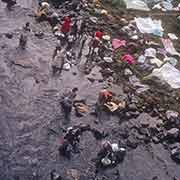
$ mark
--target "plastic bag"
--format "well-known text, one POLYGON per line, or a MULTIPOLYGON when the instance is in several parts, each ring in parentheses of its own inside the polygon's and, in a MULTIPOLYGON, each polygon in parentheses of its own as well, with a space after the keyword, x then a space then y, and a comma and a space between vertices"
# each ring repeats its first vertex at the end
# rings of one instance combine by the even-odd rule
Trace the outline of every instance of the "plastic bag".
POLYGON ((145 2, 141 0, 125 0, 127 7, 127 9, 133 9, 145 11, 150 11, 150 10, 145 2))
POLYGON ((135 21, 138 28, 141 33, 147 33, 156 35, 162 37, 163 35, 164 28, 163 30, 162 25, 162 24, 161 20, 153 20, 149 17, 145 18, 135 18, 135 21))
POLYGON ((165 49, 168 53, 172 55, 176 55, 180 56, 180 52, 179 54, 174 47, 174 46, 171 40, 169 39, 162 39, 164 38, 161 39, 165 49))
POLYGON ((180 71, 173 66, 169 63, 164 64, 161 68, 157 68, 153 70, 152 74, 151 74, 147 77, 154 77, 154 76, 159 78, 160 80, 164 81, 170 85, 173 89, 177 89, 180 88, 180 71))

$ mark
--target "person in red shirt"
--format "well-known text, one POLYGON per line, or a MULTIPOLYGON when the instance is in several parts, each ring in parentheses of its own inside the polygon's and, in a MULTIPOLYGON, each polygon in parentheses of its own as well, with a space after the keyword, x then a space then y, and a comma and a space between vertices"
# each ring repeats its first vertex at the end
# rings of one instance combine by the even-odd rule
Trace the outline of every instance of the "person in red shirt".
POLYGON ((61 28, 61 32, 65 34, 66 36, 71 30, 71 18, 66 16, 64 19, 64 21, 61 28))
POLYGON ((94 54, 94 50, 97 48, 99 48, 101 40, 102 40, 103 32, 102 30, 97 30, 99 31, 96 31, 93 38, 90 43, 89 47, 89 51, 88 55, 93 56, 94 54))
POLYGON ((103 33, 101 30, 100 31, 96 31, 95 34, 95 38, 98 38, 100 41, 102 39, 103 33))

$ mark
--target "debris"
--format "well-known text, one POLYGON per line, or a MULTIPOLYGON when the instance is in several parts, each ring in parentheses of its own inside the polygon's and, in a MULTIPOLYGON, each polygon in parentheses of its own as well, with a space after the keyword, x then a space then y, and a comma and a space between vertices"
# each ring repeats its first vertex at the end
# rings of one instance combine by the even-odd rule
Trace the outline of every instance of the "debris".
POLYGON ((178 38, 175 34, 171 33, 168 33, 169 38, 172 40, 177 40, 178 38))
POLYGON ((168 83, 173 89, 177 89, 180 88, 180 71, 170 64, 168 63, 164 64, 161 68, 157 68, 153 70, 152 74, 151 74, 146 78, 150 78, 154 76, 159 78, 162 81, 164 81, 168 83))
POLYGON ((145 33, 154 34, 154 35, 162 37, 163 35, 164 28, 163 30, 162 25, 162 24, 161 20, 153 20, 149 17, 145 18, 135 18, 135 21, 138 28, 141 33, 145 33))
POLYGON ((129 54, 124 55, 121 59, 121 60, 125 62, 126 62, 131 65, 134 64, 135 64, 135 60, 133 56, 129 54))
POLYGON ((155 58, 156 56, 156 49, 152 48, 149 48, 145 50, 145 55, 143 56, 147 57, 150 57, 155 58))
POLYGON ((146 11, 150 11, 150 10, 147 5, 143 0, 125 0, 125 1, 127 5, 127 9, 132 9, 146 11))
POLYGON ((173 55, 175 55, 180 56, 180 53, 177 52, 173 45, 172 41, 169 39, 162 39, 164 38, 161 39, 166 51, 170 54, 173 55))
POLYGON ((126 41, 124 40, 117 39, 113 39, 112 41, 112 45, 115 50, 121 47, 125 47, 126 45, 126 41))

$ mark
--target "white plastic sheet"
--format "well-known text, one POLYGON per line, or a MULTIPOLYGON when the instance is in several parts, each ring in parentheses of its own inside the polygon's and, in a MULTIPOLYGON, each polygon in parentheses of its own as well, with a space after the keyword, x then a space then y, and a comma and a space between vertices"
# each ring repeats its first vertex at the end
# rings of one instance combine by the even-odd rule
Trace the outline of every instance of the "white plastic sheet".
POLYGON ((161 80, 166 82, 167 83, 174 89, 179 89, 180 87, 180 71, 174 67, 174 66, 169 63, 164 64, 161 68, 157 68, 153 70, 152 74, 149 75, 149 77, 153 77, 151 76, 157 77, 161 80))
POLYGON ((149 17, 145 18, 135 18, 135 21, 138 28, 141 33, 147 33, 156 35, 162 37, 163 35, 164 28, 163 30, 162 25, 162 24, 161 20, 153 20, 149 17))
POLYGON ((132 9, 146 11, 150 11, 150 10, 147 5, 143 0, 125 0, 127 8, 128 9, 132 9))

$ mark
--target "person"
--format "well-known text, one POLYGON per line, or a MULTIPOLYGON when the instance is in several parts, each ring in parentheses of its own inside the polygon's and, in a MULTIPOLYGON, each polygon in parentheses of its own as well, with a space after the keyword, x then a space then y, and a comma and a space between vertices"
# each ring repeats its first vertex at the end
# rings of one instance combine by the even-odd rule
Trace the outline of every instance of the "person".
POLYGON ((90 130, 90 126, 89 124, 85 125, 87 124, 81 124, 71 127, 67 128, 66 134, 64 135, 63 142, 59 148, 60 155, 67 157, 69 160, 71 157, 71 153, 73 152, 75 153, 79 153, 80 152, 78 147, 79 141, 80 143, 80 138, 83 132, 90 130))
POLYGON ((52 27, 52 28, 56 27, 59 22, 59 15, 55 12, 53 12, 49 18, 49 22, 52 27))
POLYGON ((101 105, 103 105, 108 102, 111 101, 112 97, 112 92, 111 92, 107 89, 102 89, 99 93, 98 99, 98 103, 101 105))
POLYGON ((67 39, 68 35, 68 34, 71 30, 71 18, 67 16, 63 18, 65 19, 64 20, 60 30, 61 30, 61 31, 65 36, 67 39))
POLYGON ((48 20, 49 8, 50 7, 49 3, 45 2, 42 2, 39 4, 40 6, 37 11, 36 14, 36 19, 39 21, 48 20))
POLYGON ((101 168, 105 168, 116 165, 122 161, 123 160, 126 153, 126 149, 124 148, 120 148, 118 144, 116 143, 111 143, 107 140, 102 142, 102 146, 100 150, 97 155, 96 162, 96 172, 101 168))
POLYGON ((102 38, 103 34, 102 30, 98 30, 100 31, 96 31, 93 38, 91 40, 89 46, 89 51, 88 56, 94 57, 93 56, 96 48, 99 48, 102 38))
POLYGON ((12 7, 17 3, 16 0, 3 0, 1 1, 7 4, 7 7, 10 11, 12 7))
POLYGON ((73 88, 71 91, 64 95, 61 101, 61 105, 64 112, 65 118, 65 123, 69 123, 70 121, 70 117, 74 101, 74 100, 77 95, 78 88, 73 88))
POLYGON ((76 19, 72 27, 71 34, 72 36, 73 34, 75 41, 77 39, 78 27, 77 21, 76 19))
POLYGON ((19 47, 24 50, 26 48, 27 42, 27 35, 24 33, 22 33, 19 40, 19 47))
POLYGON ((50 173, 50 180, 62 180, 62 177, 58 174, 57 173, 55 169, 53 169, 50 173))
POLYGON ((62 71, 64 63, 65 60, 63 59, 65 58, 63 52, 58 50, 57 51, 57 52, 55 56, 52 61, 52 67, 53 75, 60 74, 62 71))
POLYGON ((23 28, 24 31, 26 32, 30 32, 31 31, 30 27, 30 23, 28 21, 23 28))

